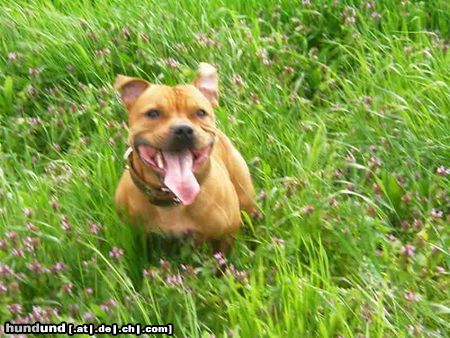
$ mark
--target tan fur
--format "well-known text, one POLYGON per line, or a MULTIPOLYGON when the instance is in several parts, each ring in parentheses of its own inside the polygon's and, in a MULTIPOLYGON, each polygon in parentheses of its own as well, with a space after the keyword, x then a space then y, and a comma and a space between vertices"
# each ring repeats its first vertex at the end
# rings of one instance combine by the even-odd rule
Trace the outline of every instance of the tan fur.
MULTIPOLYGON (((226 251, 241 224, 241 209, 253 214, 255 207, 253 202, 254 190, 248 168, 243 158, 223 133, 217 130, 213 108, 217 103, 217 92, 214 92, 214 81, 205 82, 207 85, 212 83, 213 88, 208 88, 206 93, 201 86, 202 75, 201 71, 194 85, 181 85, 173 87, 158 85, 152 85, 140 79, 118 76, 115 87, 122 91, 122 99, 129 110, 130 144, 137 134, 156 147, 163 149, 166 145, 170 127, 178 122, 189 123, 194 129, 198 146, 203 147, 214 141, 214 145, 209 158, 195 174, 201 189, 193 204, 188 206, 158 207, 149 203, 148 198, 134 184, 127 169, 122 175, 116 193, 116 205, 118 209, 125 209, 129 216, 137 223, 141 223, 147 231, 158 231, 175 234, 190 232, 198 242, 211 239, 215 244, 215 249, 226 251), (149 119, 145 114, 151 108, 157 108, 164 112, 164 117, 156 120, 149 119), (199 109, 204 109, 209 116, 203 120, 192 114, 199 109)), ((148 183, 154 186, 160 185, 159 180, 151 168, 144 164, 136 153, 132 153, 133 161, 137 173, 148 183)), ((208 76, 215 76, 215 69, 207 68, 208 76)))

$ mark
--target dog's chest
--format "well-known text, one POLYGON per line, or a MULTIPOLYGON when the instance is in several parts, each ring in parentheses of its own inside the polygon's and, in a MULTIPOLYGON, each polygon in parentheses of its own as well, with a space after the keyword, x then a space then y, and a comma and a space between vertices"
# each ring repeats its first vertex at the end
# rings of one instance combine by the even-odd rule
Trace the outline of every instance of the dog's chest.
POLYGON ((154 230, 159 230, 165 233, 184 234, 198 231, 198 224, 185 210, 176 208, 159 208, 158 212, 152 221, 152 225, 157 228, 154 230))

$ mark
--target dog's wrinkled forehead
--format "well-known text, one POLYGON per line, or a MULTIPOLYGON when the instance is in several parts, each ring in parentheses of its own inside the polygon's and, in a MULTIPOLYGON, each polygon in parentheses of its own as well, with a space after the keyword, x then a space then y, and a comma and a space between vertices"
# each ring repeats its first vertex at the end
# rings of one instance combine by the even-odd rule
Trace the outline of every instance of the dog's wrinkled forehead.
POLYGON ((195 110, 202 109, 212 114, 213 113, 213 109, 209 100, 195 87, 191 85, 181 85, 172 87, 163 85, 150 85, 138 98, 135 103, 130 109, 130 113, 139 113, 143 111, 147 111, 151 109, 155 109, 159 110, 165 114, 188 114, 195 110))
POLYGON ((177 110, 190 108, 191 109, 203 109, 211 113, 218 104, 218 78, 216 68, 207 63, 200 63, 196 78, 195 77, 193 85, 180 85, 172 87, 163 85, 155 85, 150 83, 143 79, 121 75, 117 76, 114 86, 120 93, 121 100, 130 112, 135 112, 138 110, 148 108, 147 105, 158 105, 162 108, 178 108, 177 110))

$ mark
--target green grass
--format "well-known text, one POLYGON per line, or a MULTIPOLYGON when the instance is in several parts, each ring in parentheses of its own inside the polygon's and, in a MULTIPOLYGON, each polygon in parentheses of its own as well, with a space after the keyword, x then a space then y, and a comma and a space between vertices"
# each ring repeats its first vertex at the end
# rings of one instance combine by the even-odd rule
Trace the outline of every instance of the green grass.
POLYGON ((421 1, 379 0, 373 9, 357 1, 272 1, 121 1, 40 1, 9 1, 0 6, 0 239, 0 322, 26 316, 33 323, 46 308, 58 312, 42 315, 52 322, 173 323, 178 337, 228 337, 395 337, 418 336, 443 337, 450 335, 449 221, 450 111, 449 64, 450 6, 447 0, 421 1), (191 81, 199 61, 215 63, 219 69, 221 82, 220 105, 216 112, 220 126, 247 159, 260 197, 258 203, 264 215, 262 220, 246 220, 229 260, 241 272, 216 278, 217 265, 208 248, 194 249, 185 243, 168 248, 161 238, 146 239, 140 230, 122 222, 114 211, 113 193, 124 166, 122 155, 126 147, 126 113, 111 87, 117 73, 143 77, 155 83, 172 84, 191 81), (114 246, 125 250, 119 261, 108 256, 114 246), (166 277, 182 274, 182 285, 172 285, 166 277), (50 271, 58 261, 67 267, 61 272, 50 271), (97 234, 90 232, 90 221, 102 226, 97 234), (196 275, 182 270, 181 264, 192 265, 196 275), (167 57, 176 59, 178 67, 167 67, 167 57), (153 277, 143 276, 143 269, 151 269, 153 277), (22 305, 18 314, 10 304, 22 305), (30 270, 33 261, 43 265, 30 270), (15 271, 7 273, 5 264, 15 271))

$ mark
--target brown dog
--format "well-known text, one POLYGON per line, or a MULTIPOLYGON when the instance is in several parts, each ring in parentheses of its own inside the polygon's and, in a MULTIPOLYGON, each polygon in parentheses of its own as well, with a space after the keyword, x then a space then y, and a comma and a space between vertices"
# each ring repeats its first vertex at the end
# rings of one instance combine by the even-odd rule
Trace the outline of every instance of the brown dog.
POLYGON ((215 250, 227 251, 241 223, 241 209, 251 213, 256 211, 253 201, 254 190, 248 168, 244 160, 225 135, 216 129, 214 110, 218 102, 218 82, 216 69, 208 63, 201 63, 194 85, 180 85, 172 87, 163 85, 153 85, 141 79, 118 75, 115 86, 121 93, 121 98, 129 113, 129 150, 126 154, 130 164, 120 180, 116 193, 116 206, 120 209, 124 209, 133 220, 142 222, 147 231, 159 231, 171 234, 192 234, 196 242, 211 240, 215 250))

